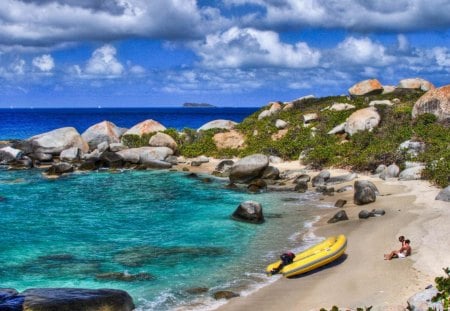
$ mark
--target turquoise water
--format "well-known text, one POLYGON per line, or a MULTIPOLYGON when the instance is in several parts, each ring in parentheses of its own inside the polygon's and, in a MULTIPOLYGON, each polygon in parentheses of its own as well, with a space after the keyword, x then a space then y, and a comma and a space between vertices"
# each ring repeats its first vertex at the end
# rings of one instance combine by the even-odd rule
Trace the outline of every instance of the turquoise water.
POLYGON ((207 183, 200 178, 190 178, 182 172, 144 171, 102 172, 75 174, 55 180, 44 179, 39 170, 17 171, 0 170, 0 211, 2 223, 0 238, 0 287, 10 287, 22 290, 32 287, 61 287, 116 288, 126 290, 132 295, 139 310, 168 310, 181 306, 185 309, 208 309, 212 304, 211 294, 217 290, 245 291, 267 281, 264 272, 265 266, 276 258, 281 251, 305 245, 301 233, 306 232, 318 208, 327 208, 313 193, 305 194, 277 192, 253 195, 245 192, 225 189, 226 181, 217 179, 207 183), (254 200, 262 203, 266 221, 262 226, 231 221, 230 216, 239 203, 246 200, 254 200), (142 273, 140 279, 131 281, 99 279, 99 274, 118 272, 132 274, 142 273), (205 292, 193 294, 188 290, 197 287, 208 288, 205 292))

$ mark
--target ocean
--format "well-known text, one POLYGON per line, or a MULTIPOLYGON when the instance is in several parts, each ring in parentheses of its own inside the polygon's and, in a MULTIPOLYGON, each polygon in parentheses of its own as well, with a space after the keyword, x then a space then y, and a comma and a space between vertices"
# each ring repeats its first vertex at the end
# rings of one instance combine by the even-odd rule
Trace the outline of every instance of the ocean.
MULTIPOLYGON (((275 280, 278 276, 269 278, 264 273, 266 265, 278 259, 279 254, 287 250, 301 250, 319 241, 311 232, 311 226, 317 219, 317 210, 333 207, 320 200, 317 193, 273 192, 252 195, 244 190, 226 189, 228 179, 202 176, 191 178, 186 172, 125 170, 115 172, 103 171, 73 174, 54 180, 46 179, 38 169, 15 171, 0 167, 0 209, 2 217, 2 233, 0 237, 0 287, 14 288, 20 291, 33 287, 58 287, 113 288, 125 290, 132 296, 138 311, 161 310, 210 310, 223 303, 212 298, 215 291, 228 290, 245 295, 275 280), (237 222, 230 217, 239 204, 247 199, 262 203, 266 221, 259 225, 237 222)), ((232 114, 233 109, 206 109, 196 108, 171 110, 175 115, 164 109, 166 117, 148 109, 128 111, 105 110, 75 110, 53 111, 44 116, 42 110, 13 112, 8 110, 9 130, 1 129, 3 138, 23 138, 54 128, 72 125, 81 131, 98 121, 109 120, 121 126, 129 126, 148 118, 154 119, 169 127, 181 128, 188 127, 196 128, 208 121, 219 118, 239 120, 250 113, 247 109, 238 116, 232 114), (17 119, 15 129, 11 129, 13 120, 17 119)))
POLYGON ((85 131, 90 126, 105 120, 110 121, 120 127, 129 128, 138 123, 147 119, 152 119, 158 121, 167 128, 173 128, 180 130, 184 128, 190 128, 195 129, 212 120, 221 119, 231 120, 236 122, 240 122, 248 116, 259 109, 258 107, 237 108, 164 108, 95 108, 63 109, 59 108, 39 109, 0 109, 0 139, 25 139, 35 135, 55 129, 68 126, 73 126, 81 133, 85 131))

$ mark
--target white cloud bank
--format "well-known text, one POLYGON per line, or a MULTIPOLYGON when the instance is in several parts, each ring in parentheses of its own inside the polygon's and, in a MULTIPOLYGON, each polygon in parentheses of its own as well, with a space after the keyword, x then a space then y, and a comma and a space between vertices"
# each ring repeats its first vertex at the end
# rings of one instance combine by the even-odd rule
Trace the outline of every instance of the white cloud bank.
POLYGON ((261 31, 249 28, 242 29, 233 27, 228 30, 220 34, 208 35, 205 41, 194 45, 194 51, 202 58, 202 65, 209 67, 224 67, 228 68, 253 67, 276 67, 307 68, 317 66, 321 57, 321 53, 317 50, 310 48, 305 42, 299 42, 293 45, 281 42, 278 34, 271 31, 261 31))

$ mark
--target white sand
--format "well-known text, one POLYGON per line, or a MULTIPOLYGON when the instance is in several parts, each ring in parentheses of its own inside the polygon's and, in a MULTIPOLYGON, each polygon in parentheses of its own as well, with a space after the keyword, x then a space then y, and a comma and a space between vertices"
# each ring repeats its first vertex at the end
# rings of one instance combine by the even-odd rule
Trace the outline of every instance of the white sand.
MULTIPOLYGON (((316 235, 324 237, 344 233, 348 239, 348 246, 345 257, 335 264, 300 277, 291 279, 284 278, 248 296, 233 299, 219 309, 223 311, 234 310, 319 310, 323 307, 329 309, 334 305, 344 309, 373 306, 373 311, 382 310, 405 310, 407 299, 430 284, 434 284, 434 277, 443 274, 442 268, 450 266, 450 203, 434 200, 440 190, 425 181, 402 181, 395 180, 385 181, 369 176, 359 175, 359 179, 368 179, 376 184, 381 194, 375 203, 359 206, 353 205, 353 191, 345 192, 325 199, 335 202, 339 197, 348 201, 344 209, 351 220, 330 224, 325 222, 341 209, 330 209, 317 225, 316 235), (405 259, 383 260, 383 254, 400 247, 397 237, 403 234, 411 240, 412 256, 405 259), (366 219, 358 219, 358 213, 362 210, 384 209, 387 215, 366 219)), ((214 161, 196 169, 189 167, 190 171, 203 172, 211 172, 219 160, 214 161)), ((298 162, 285 162, 276 165, 281 171, 289 169, 300 169, 298 162)), ((343 174, 344 170, 331 170, 332 176, 343 174)))

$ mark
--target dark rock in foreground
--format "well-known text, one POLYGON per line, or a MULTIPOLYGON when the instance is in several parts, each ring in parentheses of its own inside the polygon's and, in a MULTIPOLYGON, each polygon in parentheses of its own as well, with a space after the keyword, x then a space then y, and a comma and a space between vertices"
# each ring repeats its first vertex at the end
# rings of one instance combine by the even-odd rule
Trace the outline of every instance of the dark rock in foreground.
POLYGON ((338 212, 330 219, 329 219, 327 223, 335 223, 340 221, 347 220, 349 219, 345 211, 342 210, 338 212))
POLYGON ((242 203, 241 203, 236 210, 232 215, 232 218, 236 220, 252 223, 259 224, 264 222, 264 218, 263 214, 262 207, 259 203, 252 201, 246 201, 242 203))
POLYGON ((29 289, 19 294, 14 290, 8 289, 4 290, 0 289, 0 310, 17 311, 21 310, 34 311, 102 311, 106 310, 111 311, 130 311, 134 309, 134 304, 130 295, 126 292, 121 290, 107 289, 87 289, 65 288, 37 288, 35 289, 29 289))
POLYGON ((358 205, 362 205, 374 202, 376 201, 376 195, 378 194, 378 190, 375 185, 371 182, 369 181, 364 180, 360 181, 356 181, 354 185, 355 192, 354 193, 354 203, 358 205))

